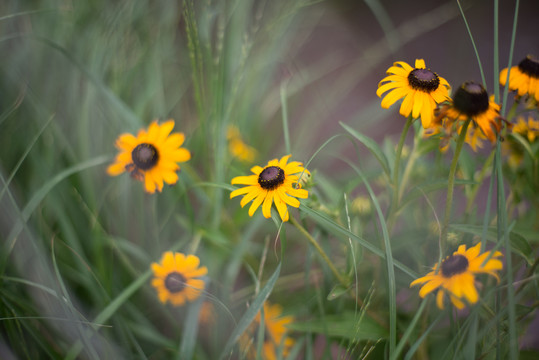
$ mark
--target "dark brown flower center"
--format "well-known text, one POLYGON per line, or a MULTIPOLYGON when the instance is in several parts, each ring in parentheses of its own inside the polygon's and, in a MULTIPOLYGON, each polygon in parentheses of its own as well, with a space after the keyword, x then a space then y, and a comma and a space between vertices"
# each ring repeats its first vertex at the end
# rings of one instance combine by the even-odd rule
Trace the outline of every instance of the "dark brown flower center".
POLYGON ((408 76, 408 80, 409 84, 413 89, 418 90, 429 93, 435 91, 438 87, 440 83, 439 78, 437 74, 428 69, 419 69, 415 68, 417 69, 412 70, 408 76))
POLYGON ((469 81, 462 84, 456 91, 453 97, 453 102, 454 108, 464 115, 471 116, 475 116, 483 113, 489 109, 489 100, 488 93, 481 84, 469 81))
POLYGON ((528 55, 525 59, 520 62, 518 66, 520 71, 525 74, 536 79, 539 78, 539 59, 537 59, 533 56, 532 55, 528 55))
POLYGON ((278 187, 283 184, 285 179, 285 175, 284 170, 277 166, 269 166, 264 168, 262 172, 260 173, 258 178, 258 182, 263 189, 268 190, 272 190, 278 187))
POLYGON ((182 291, 186 286, 186 278, 181 274, 177 272, 171 272, 171 273, 167 275, 164 281, 164 284, 167 289, 170 293, 177 293, 182 291))
POLYGON ((156 165, 159 159, 159 155, 157 149, 151 144, 145 143, 141 143, 134 148, 132 152, 132 158, 133 162, 137 168, 142 170, 146 170, 150 169, 156 165))
POLYGON ((452 255, 443 260, 441 266, 441 272, 442 276, 448 278, 466 271, 469 265, 468 259, 464 256, 460 254, 455 254, 457 255, 452 255))

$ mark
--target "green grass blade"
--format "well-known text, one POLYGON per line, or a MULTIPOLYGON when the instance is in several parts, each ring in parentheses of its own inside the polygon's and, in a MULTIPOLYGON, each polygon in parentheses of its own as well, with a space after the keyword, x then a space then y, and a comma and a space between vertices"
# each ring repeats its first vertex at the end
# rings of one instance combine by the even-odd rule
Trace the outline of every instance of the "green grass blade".
POLYGON ((509 359, 518 359, 518 340, 516 330, 515 290, 513 284, 512 251, 512 247, 507 226, 507 221, 506 202, 502 169, 501 150, 501 144, 499 140, 497 143, 495 163, 496 165, 497 187, 497 196, 498 242, 503 242, 505 249, 505 254, 507 282, 507 300, 509 336, 509 359))
POLYGON ((17 163, 11 172, 11 173, 7 180, 6 180, 2 189, 0 192, 0 200, 3 198, 4 194, 20 167, 37 141, 47 127, 54 118, 52 115, 42 126, 34 137, 30 142, 25 151, 22 155, 17 163))
MULTIPOLYGON (((362 246, 368 250, 384 259, 386 255, 382 250, 338 224, 325 215, 302 204, 300 204, 300 210, 304 212, 308 215, 315 221, 326 228, 332 230, 336 234, 340 234, 343 236, 352 238, 362 246)), ((410 277, 414 279, 418 277, 417 273, 405 265, 400 262, 395 260, 393 262, 394 266, 410 276, 410 277)))
POLYGON ((341 122, 338 123, 351 135, 360 142, 367 147, 380 163, 385 173, 390 177, 390 172, 389 163, 387 158, 378 145, 375 141, 368 137, 356 131, 349 126, 341 122))
POLYGON ((473 38, 472 33, 461 5, 460 0, 457 0, 457 4, 461 15, 466 27, 467 32, 470 38, 475 54, 478 63, 479 69, 481 75, 482 83, 485 87, 486 88, 487 87, 486 80, 483 69, 481 60, 475 42, 473 38))
MULTIPOLYGON (((76 165, 64 170, 45 183, 32 197, 22 211, 18 220, 14 225, 7 238, 7 243, 11 245, 7 248, 12 249, 20 233, 31 215, 49 192, 59 183, 68 177, 74 174, 90 168, 104 164, 111 159, 107 156, 99 156, 76 165)), ((9 256, 9 251, 5 251, 4 257, 9 256)), ((4 259, 0 262, 0 263, 4 263, 4 259)))
POLYGON ((266 284, 261 290, 250 306, 239 321, 229 337, 218 359, 223 359, 230 356, 237 341, 243 333, 252 322, 256 315, 262 307, 264 303, 269 296, 279 276, 281 267, 281 263, 280 262, 275 271, 266 284))
POLYGON ((410 336, 422 314, 428 302, 428 299, 423 299, 419 308, 415 314, 401 338, 394 352, 390 357, 391 360, 398 359, 400 354, 404 348, 410 336))
POLYGON ((409 360, 413 359, 413 356, 417 351, 419 347, 435 327, 438 322, 443 318, 445 314, 444 312, 440 312, 436 319, 434 320, 426 330, 410 348, 406 354, 404 358, 404 360, 409 360))
POLYGON ((376 210, 382 231, 384 243, 386 264, 387 264, 388 279, 389 313, 390 326, 389 341, 389 356, 392 357, 396 346, 397 328, 396 319, 397 315, 396 302, 396 285, 394 268, 394 264, 391 246, 388 230, 382 210, 376 197, 366 178, 364 176, 360 169, 350 163, 348 163, 356 172, 362 180, 371 198, 376 210))
POLYGON ((280 89, 280 94, 282 114, 282 119, 284 138, 285 144, 286 154, 291 154, 291 150, 288 119, 287 100, 287 94, 286 81, 281 84, 280 89))
POLYGON ((176 359, 186 360, 194 358, 193 356, 196 344, 198 330, 200 309, 204 299, 204 296, 201 296, 195 303, 189 304, 189 306, 184 324, 182 335, 181 343, 177 354, 176 359))
MULTIPOLYGON (((514 49, 518 19, 519 8, 520 0, 516 0, 515 5, 515 11, 514 15, 512 33, 507 67, 509 68, 511 67, 514 51, 514 49)), ((506 84, 504 88, 502 103, 501 112, 502 116, 507 114, 507 100, 509 92, 508 90, 510 71, 507 72, 506 84)), ((494 78, 495 84, 499 84, 499 73, 497 68, 495 68, 494 78)), ((497 88, 497 86, 494 87, 497 88)))

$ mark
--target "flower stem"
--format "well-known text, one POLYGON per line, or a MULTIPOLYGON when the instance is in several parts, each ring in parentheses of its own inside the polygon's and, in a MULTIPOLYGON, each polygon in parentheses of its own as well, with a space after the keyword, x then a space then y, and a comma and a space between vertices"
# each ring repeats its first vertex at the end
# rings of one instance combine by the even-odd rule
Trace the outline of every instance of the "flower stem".
POLYGON ((458 138, 453 159, 451 164, 448 181, 448 189, 445 210, 443 222, 442 227, 442 231, 440 239, 440 261, 443 256, 447 243, 448 226, 451 216, 453 197, 455 178, 456 171, 458 164, 458 160, 466 137, 467 129, 471 120, 469 119, 465 121, 462 127, 458 138))
POLYGON ((325 252, 317 242, 306 229, 302 226, 292 217, 290 217, 290 221, 309 241, 313 247, 317 250, 319 254, 326 263, 332 272, 338 280, 344 287, 348 287, 349 283, 339 272, 329 258, 325 252))
POLYGON ((391 209, 389 213, 388 220, 388 228, 390 232, 394 224, 394 218, 398 209, 399 197, 399 176, 400 160, 402 155, 402 151, 407 134, 409 129, 412 124, 413 120, 411 114, 407 119, 398 144, 395 156, 395 160, 393 170, 393 184, 392 182, 393 191, 391 205, 391 209))

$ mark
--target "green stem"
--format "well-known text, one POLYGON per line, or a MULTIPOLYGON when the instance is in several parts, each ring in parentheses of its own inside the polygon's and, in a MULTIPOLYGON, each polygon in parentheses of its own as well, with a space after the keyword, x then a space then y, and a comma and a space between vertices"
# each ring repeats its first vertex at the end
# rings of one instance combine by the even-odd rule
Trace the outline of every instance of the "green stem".
POLYGON ((462 127, 458 138, 454 156, 451 164, 448 181, 448 189, 445 210, 442 228, 442 232, 440 240, 440 262, 446 247, 447 241, 448 227, 451 216, 453 197, 455 178, 456 171, 458 164, 458 160, 466 137, 467 129, 471 120, 469 119, 465 121, 462 127))
POLYGON ((302 226, 292 217, 290 217, 290 221, 309 241, 313 247, 317 250, 319 254, 326 263, 332 272, 338 280, 346 289, 349 285, 348 281, 340 274, 325 252, 317 242, 306 229, 302 226))
POLYGON ((391 205, 391 209, 388 218, 388 228, 390 233, 394 223, 394 218, 398 209, 399 197, 399 176, 400 160, 402 155, 402 151, 407 134, 409 129, 412 124, 413 120, 411 114, 407 119, 398 144, 395 156, 395 160, 393 168, 393 184, 392 182, 393 191, 391 205))
POLYGON ((485 162, 482 168, 476 181, 477 184, 473 187, 469 196, 467 206, 465 212, 466 215, 470 215, 473 208, 476 204, 475 201, 476 197, 486 175, 488 170, 491 168, 494 158, 495 154, 495 150, 491 152, 491 153, 485 162))

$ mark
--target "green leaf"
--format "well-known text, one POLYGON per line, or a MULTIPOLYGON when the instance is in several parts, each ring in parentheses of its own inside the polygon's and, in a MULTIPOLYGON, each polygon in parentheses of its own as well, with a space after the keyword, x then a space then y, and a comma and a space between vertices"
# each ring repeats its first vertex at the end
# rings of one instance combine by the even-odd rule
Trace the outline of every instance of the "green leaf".
POLYGON ((359 133, 347 125, 341 122, 338 123, 351 135, 359 141, 369 149, 381 164, 385 173, 390 177, 389 163, 385 155, 380 148, 376 142, 370 138, 364 135, 359 133))
POLYGON ((286 326, 293 330, 309 333, 314 333, 323 334, 330 337, 336 337, 349 339, 354 341, 369 340, 374 341, 388 337, 387 331, 379 324, 367 315, 360 316, 353 312, 345 312, 335 315, 327 315, 322 319, 316 319, 308 321, 294 322, 286 326))

